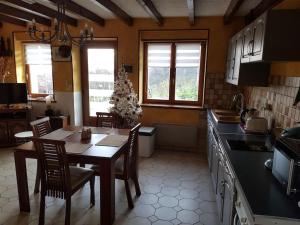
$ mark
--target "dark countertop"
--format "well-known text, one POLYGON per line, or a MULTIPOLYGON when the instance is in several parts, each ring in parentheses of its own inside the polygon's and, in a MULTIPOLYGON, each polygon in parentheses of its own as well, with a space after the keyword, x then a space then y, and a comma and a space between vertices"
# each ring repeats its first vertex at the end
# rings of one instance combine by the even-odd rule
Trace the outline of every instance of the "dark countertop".
POLYGON ((261 215, 287 218, 300 219, 300 209, 297 205, 298 200, 300 202, 300 198, 292 197, 292 198, 286 195, 284 188, 282 188, 278 181, 273 177, 272 172, 264 167, 264 162, 268 159, 273 157, 273 152, 235 151, 231 150, 226 140, 230 139, 235 140, 243 140, 247 139, 256 140, 264 140, 267 142, 271 142, 271 137, 264 135, 254 135, 244 134, 239 125, 240 124, 226 124, 216 123, 212 116, 210 111, 208 109, 208 117, 213 123, 218 133, 221 142, 226 152, 232 166, 235 174, 243 190, 245 196, 254 215, 261 215))

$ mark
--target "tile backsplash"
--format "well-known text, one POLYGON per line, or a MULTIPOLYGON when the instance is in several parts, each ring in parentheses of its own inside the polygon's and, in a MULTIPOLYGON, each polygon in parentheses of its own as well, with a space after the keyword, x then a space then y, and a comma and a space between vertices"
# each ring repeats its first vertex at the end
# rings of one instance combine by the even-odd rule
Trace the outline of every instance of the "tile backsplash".
POLYGON ((209 108, 228 109, 230 106, 232 102, 233 96, 239 92, 240 91, 237 86, 229 84, 225 82, 225 75, 221 73, 210 73, 206 75, 206 81, 205 86, 206 86, 205 90, 205 94, 204 105, 209 108))
POLYGON ((254 107, 260 111, 260 116, 269 117, 273 117, 275 120, 275 126, 284 128, 291 127, 295 126, 297 122, 300 122, 300 102, 295 106, 293 105, 300 86, 300 77, 273 76, 270 76, 269 83, 269 87, 246 87, 244 90, 248 107, 254 107), (272 110, 267 110, 267 103, 271 106, 272 110))

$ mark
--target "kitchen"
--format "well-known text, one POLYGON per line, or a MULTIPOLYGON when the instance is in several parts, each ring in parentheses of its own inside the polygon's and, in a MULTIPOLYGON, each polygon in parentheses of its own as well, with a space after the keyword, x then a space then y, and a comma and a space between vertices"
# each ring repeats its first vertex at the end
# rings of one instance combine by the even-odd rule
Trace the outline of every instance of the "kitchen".
MULTIPOLYGON (((131 1, 127 4, 119 0, 84 3, 77 0, 75 5, 82 7, 82 16, 74 16, 77 10, 67 14, 71 33, 77 35, 85 26, 82 17, 87 19, 99 44, 96 48, 114 50, 115 56, 103 55, 100 61, 105 61, 105 57, 112 59, 114 71, 109 79, 105 78, 104 69, 97 67, 89 74, 85 65, 89 63, 86 56, 93 45, 83 48, 73 45, 70 58, 57 58, 48 54, 53 72, 50 100, 30 95, 28 112, 30 116, 24 116, 20 125, 4 117, 8 112, 1 113, 0 120, 1 169, 0 180, 0 224, 38 224, 39 195, 33 193, 37 163, 33 159, 27 160, 28 198, 32 208, 30 213, 20 213, 16 171, 13 154, 15 150, 15 133, 30 130, 23 124, 43 116, 45 111, 52 108, 52 118, 72 126, 95 126, 98 99, 105 105, 109 96, 89 96, 89 91, 94 92, 98 88, 111 94, 118 68, 125 68, 144 114, 139 119, 143 126, 150 127, 151 132, 140 130, 140 135, 147 141, 155 132, 155 144, 153 139, 144 146, 154 145, 155 151, 140 159, 139 170, 139 180, 141 188, 141 196, 134 196, 134 209, 128 210, 124 185, 116 180, 116 202, 111 211, 113 215, 109 224, 135 224, 172 225, 184 224, 205 225, 293 225, 300 224, 299 168, 299 134, 300 110, 299 106, 300 66, 300 32, 297 28, 300 24, 300 4, 298 0, 247 0, 152 1, 162 16, 148 16, 147 4, 137 5, 139 1, 131 1), (98 3, 113 2, 124 10, 122 16, 112 15, 98 3), (158 78, 151 80, 151 69, 157 69, 161 66, 169 69, 168 78, 160 70, 158 78), (191 80, 181 79, 179 71, 183 74, 191 73, 191 80), (93 88, 88 87, 87 76, 93 77, 93 88), (92 102, 95 106, 91 115, 88 102, 92 102), (98 15, 105 17, 106 25, 99 19, 98 15), (74 26, 74 19, 78 20, 78 27, 74 26), (129 13, 132 17, 124 16, 124 11, 129 13), (12 145, 7 148, 7 138, 12 145), (162 86, 155 86, 159 80, 162 86), (104 79, 106 83, 99 85, 104 79), (186 57, 191 61, 185 62, 186 57)), ((31 58, 28 52, 34 51, 34 43, 28 35, 28 17, 18 20, 14 10, 36 11, 35 16, 41 16, 42 5, 53 9, 53 1, 9 1, 0 1, 0 35, 12 52, 3 57, 6 71, 2 71, 3 65, 0 60, 0 73, 3 83, 29 83, 25 62, 31 58), (13 15, 7 17, 4 8, 13 15), (6 43, 7 37, 13 43, 6 43)), ((72 205, 71 224, 99 224, 99 213, 103 209, 100 194, 100 178, 96 177, 97 193, 96 210, 80 204, 87 199, 89 191, 86 187, 76 196, 72 205)), ((46 224, 63 224, 65 203, 49 199, 46 209, 46 224)), ((51 26, 38 24, 54 16, 43 16, 37 23, 37 28, 41 27, 41 32, 52 30, 51 26)), ((57 47, 57 43, 46 48, 51 52, 57 47)), ((74 6, 66 9, 74 10, 74 6)))

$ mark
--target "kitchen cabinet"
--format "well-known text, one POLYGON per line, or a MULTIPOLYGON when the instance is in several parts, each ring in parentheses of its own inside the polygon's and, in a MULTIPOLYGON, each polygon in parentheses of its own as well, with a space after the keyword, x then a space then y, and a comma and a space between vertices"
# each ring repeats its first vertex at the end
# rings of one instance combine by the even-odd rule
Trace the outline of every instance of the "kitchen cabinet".
POLYGON ((243 56, 241 62, 243 63, 281 61, 296 61, 300 60, 300 54, 299 56, 300 47, 299 42, 300 34, 299 30, 294 28, 300 26, 300 10, 273 10, 264 13, 240 32, 244 32, 243 49, 243 56))
POLYGON ((222 146, 219 142, 219 138, 217 132, 214 127, 213 123, 209 117, 208 120, 208 158, 210 169, 214 192, 216 197, 216 203, 219 215, 219 220, 220 218, 221 225, 232 225, 233 219, 233 212, 235 195, 234 176, 231 168, 230 167, 229 162, 225 154, 225 151, 222 146))
POLYGON ((249 60, 249 55, 246 56, 244 53, 246 51, 250 51, 250 47, 246 49, 244 45, 245 40, 249 40, 250 31, 247 31, 246 37, 243 32, 237 34, 231 38, 230 43, 227 62, 227 67, 226 82, 236 85, 247 85, 266 86, 268 83, 268 76, 270 68, 270 63, 241 63, 242 60, 249 60), (230 66, 229 64, 230 61, 230 66))
POLYGON ((242 54, 241 62, 244 63, 254 62, 262 60, 265 32, 265 27, 267 14, 265 13, 257 19, 251 24, 249 25, 241 31, 243 33, 242 54))
POLYGON ((299 29, 294 29, 288 24, 293 24, 293 27, 300 27, 300 10, 274 10, 266 12, 231 38, 229 42, 228 50, 226 76, 226 82, 236 85, 259 86, 267 86, 270 69, 270 62, 275 61, 296 61, 300 60, 300 46, 299 41, 300 37, 300 33, 299 29))
POLYGON ((16 145, 16 141, 14 135, 17 133, 29 130, 30 110, 31 109, 17 109, 4 108, 0 109, 0 147, 3 147, 16 145))

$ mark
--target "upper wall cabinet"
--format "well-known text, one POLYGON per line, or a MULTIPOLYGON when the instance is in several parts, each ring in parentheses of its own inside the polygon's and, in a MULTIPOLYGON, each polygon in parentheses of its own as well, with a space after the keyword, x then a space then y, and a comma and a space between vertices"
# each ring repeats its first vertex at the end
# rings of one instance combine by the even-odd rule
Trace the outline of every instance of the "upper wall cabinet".
POLYGON ((268 82, 268 76, 270 68, 270 63, 241 63, 241 60, 249 59, 249 55, 245 56, 244 54, 244 46, 243 41, 245 37, 244 33, 241 32, 232 37, 229 43, 228 53, 227 60, 227 65, 226 82, 236 85, 247 85, 266 86, 268 82))
POLYGON ((300 60, 300 31, 296 28, 300 27, 300 10, 274 10, 263 14, 252 23, 247 26, 241 31, 232 37, 229 43, 227 61, 226 82, 237 85, 245 85, 266 86, 268 82, 268 77, 270 69, 270 61, 289 61, 300 60))
POLYGON ((262 61, 266 62, 275 61, 287 61, 300 60, 300 46, 299 42, 300 38, 300 31, 296 28, 300 26, 300 10, 272 10, 274 11, 269 11, 263 14, 252 23, 250 24, 241 31, 243 34, 243 51, 241 61, 242 63, 257 62, 262 61))

